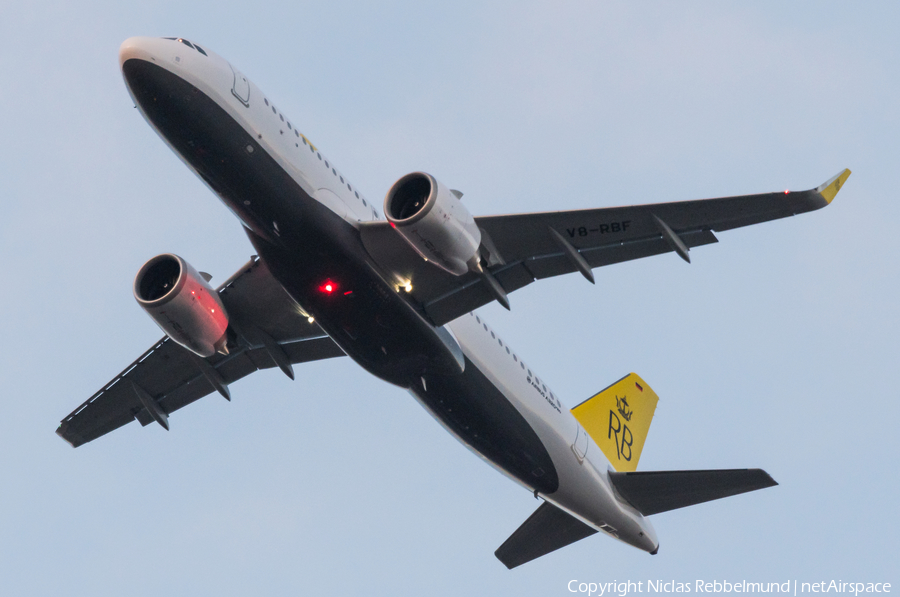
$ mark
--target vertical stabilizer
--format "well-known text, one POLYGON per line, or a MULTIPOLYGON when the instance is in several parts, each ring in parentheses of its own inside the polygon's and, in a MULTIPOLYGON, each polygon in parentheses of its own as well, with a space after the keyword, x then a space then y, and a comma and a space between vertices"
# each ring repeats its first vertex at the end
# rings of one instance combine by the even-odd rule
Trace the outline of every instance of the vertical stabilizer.
POLYGON ((615 470, 621 472, 635 472, 659 397, 637 374, 631 373, 572 409, 571 412, 594 441, 602 450, 615 470))

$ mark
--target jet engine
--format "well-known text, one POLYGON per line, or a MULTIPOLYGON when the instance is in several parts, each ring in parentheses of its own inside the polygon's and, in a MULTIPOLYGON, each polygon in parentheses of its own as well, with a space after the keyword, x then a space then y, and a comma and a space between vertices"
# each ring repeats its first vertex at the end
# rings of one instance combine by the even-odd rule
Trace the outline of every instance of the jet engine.
POLYGON ((481 234, 471 214, 461 202, 456 194, 429 174, 422 172, 414 172, 399 179, 391 188, 385 197, 384 212, 389 222, 422 257, 448 272, 458 276, 466 273, 477 255, 481 240, 481 234))
POLYGON ((173 341, 202 357, 210 357, 216 352, 226 352, 225 344, 227 339, 228 317, 218 294, 196 270, 182 258, 173 254, 162 254, 151 259, 142 266, 135 278, 133 292, 138 303, 173 341))

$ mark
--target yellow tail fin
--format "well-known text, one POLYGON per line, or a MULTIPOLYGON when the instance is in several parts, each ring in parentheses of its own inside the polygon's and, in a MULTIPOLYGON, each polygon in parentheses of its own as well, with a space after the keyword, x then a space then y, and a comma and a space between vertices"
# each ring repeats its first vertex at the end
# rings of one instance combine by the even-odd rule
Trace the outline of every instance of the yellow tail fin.
POLYGON ((582 426, 604 453, 615 470, 621 472, 635 472, 658 400, 656 393, 635 373, 631 373, 572 409, 572 413, 582 426))

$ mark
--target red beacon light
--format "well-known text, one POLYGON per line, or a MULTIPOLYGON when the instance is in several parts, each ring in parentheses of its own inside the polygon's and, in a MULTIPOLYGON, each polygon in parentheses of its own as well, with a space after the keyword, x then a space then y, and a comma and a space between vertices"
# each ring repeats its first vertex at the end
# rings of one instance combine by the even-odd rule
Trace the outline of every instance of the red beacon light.
POLYGON ((337 290, 337 284, 330 280, 328 280, 318 288, 320 291, 326 294, 331 294, 337 290))

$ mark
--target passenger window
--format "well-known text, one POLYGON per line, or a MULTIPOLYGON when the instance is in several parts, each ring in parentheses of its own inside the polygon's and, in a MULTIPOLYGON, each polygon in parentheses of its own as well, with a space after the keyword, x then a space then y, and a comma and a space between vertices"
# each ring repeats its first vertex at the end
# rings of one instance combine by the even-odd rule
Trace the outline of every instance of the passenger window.
POLYGON ((343 177, 342 176, 338 177, 340 178, 341 183, 344 183, 343 177))
POLYGON ((292 127, 289 121, 288 120, 287 125, 288 129, 291 130, 292 128, 292 127))
POLYGON ((280 119, 283 123, 284 122, 284 118, 283 115, 279 114, 280 119))
POLYGON ((324 161, 324 162, 326 166, 327 169, 329 166, 329 164, 327 160, 324 161))
POLYGON ((485 332, 486 331, 488 331, 488 328, 486 324, 483 324, 485 332))
POLYGON ((277 111, 273 104, 272 109, 273 113, 276 113, 277 115, 277 111))
POLYGON ((476 315, 476 319, 478 323, 481 323, 480 317, 476 315))
POLYGON ((347 184, 348 190, 351 191, 352 191, 351 185, 348 182, 347 184))
POLYGON ((364 206, 367 206, 366 200, 363 197, 362 202, 364 206))
POLYGON ((333 175, 337 176, 336 172, 334 168, 332 168, 333 175))
POLYGON ((492 338, 495 338, 495 334, 491 331, 491 334, 492 338))
POLYGON ((269 106, 269 102, 268 102, 267 98, 264 98, 265 105, 268 106, 269 106))
POLYGON ((320 160, 322 160, 322 157, 320 153, 318 152, 316 152, 317 155, 320 160))
POLYGON ((502 348, 503 345, 502 340, 501 341, 498 337, 498 342, 502 348))
POLYGON ((507 354, 511 354, 509 353, 511 352, 508 346, 506 348, 507 354))
POLYGON ((359 195, 358 192, 355 192, 355 195, 357 199, 359 199, 359 195))

